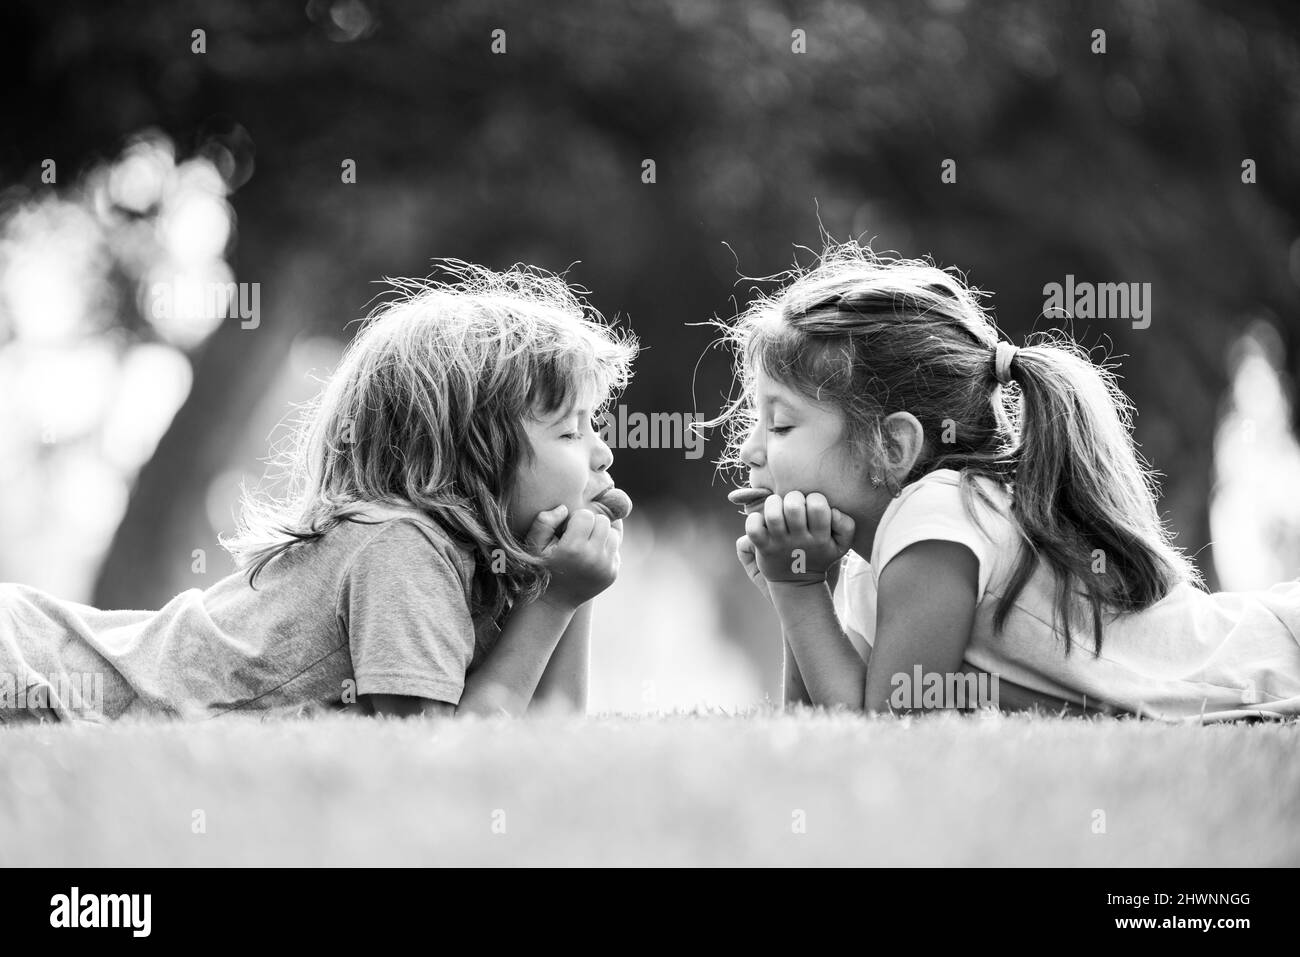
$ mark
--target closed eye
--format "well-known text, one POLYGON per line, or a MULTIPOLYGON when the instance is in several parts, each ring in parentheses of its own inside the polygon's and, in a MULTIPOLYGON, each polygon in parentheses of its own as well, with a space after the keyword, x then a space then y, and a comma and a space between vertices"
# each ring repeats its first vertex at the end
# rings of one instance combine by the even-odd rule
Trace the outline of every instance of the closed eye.
MULTIPOLYGON (((604 424, 603 419, 599 417, 594 417, 588 421, 591 432, 595 433, 599 433, 604 424)), ((583 438, 583 433, 581 429, 575 429, 561 435, 562 438, 572 440, 579 440, 583 438)))

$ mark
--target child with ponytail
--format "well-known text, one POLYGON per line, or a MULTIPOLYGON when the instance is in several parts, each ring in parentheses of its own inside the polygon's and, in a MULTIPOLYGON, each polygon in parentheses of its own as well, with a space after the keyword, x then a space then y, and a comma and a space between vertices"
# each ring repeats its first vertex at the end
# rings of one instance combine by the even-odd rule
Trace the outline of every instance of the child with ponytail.
POLYGON ((716 421, 731 425, 728 462, 748 472, 749 487, 732 493, 748 514, 737 557, 779 617, 785 644, 785 700, 877 712, 990 705, 1006 710, 1045 706, 1068 713, 1134 714, 1176 721, 1300 714, 1300 579, 1247 593, 1209 593, 1158 517, 1153 476, 1141 462, 1129 432, 1128 404, 1110 374, 1068 338, 1044 335, 1020 349, 1002 340, 974 291, 954 275, 921 260, 886 259, 850 242, 830 248, 817 265, 751 305, 725 333, 736 351, 742 394, 716 421))

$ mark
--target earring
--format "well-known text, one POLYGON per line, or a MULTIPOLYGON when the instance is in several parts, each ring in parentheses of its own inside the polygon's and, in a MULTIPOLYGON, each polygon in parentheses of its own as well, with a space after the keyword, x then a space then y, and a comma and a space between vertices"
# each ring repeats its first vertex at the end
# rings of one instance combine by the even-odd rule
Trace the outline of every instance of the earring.
POLYGON ((878 487, 883 483, 879 475, 873 474, 870 478, 871 485, 874 487, 878 487))

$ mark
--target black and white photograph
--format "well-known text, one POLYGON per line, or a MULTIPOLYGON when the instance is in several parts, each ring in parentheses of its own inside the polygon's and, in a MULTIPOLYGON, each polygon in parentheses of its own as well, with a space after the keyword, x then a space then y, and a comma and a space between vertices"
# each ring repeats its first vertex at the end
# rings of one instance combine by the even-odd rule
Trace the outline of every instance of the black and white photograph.
POLYGON ((1300 19, 1291 0, 634 0, 123 0, 7 0, 0 21, 0 866, 31 889, 5 922, 41 934, 188 941, 172 891, 202 871, 241 870, 260 889, 267 869, 300 868, 309 894, 363 867, 380 886, 403 868, 862 869, 877 907, 905 906, 887 887, 935 880, 936 898, 1056 891, 1056 934, 1204 933, 1229 948, 1276 921, 1247 873, 1300 866, 1300 19))

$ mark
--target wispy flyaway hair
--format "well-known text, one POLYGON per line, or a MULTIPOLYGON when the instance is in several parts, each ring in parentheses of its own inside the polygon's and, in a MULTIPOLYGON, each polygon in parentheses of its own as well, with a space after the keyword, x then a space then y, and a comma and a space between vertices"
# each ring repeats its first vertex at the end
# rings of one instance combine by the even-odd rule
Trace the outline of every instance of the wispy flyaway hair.
POLYGON ((533 455, 523 427, 526 417, 552 414, 590 388, 605 403, 628 384, 637 347, 635 337, 619 332, 582 299, 586 292, 543 270, 518 265, 500 273, 452 259, 438 263, 451 279, 389 279, 395 297, 381 304, 365 321, 318 397, 305 407, 276 462, 283 494, 268 497, 245 489, 237 535, 222 544, 250 574, 250 585, 269 561, 294 546, 317 539, 368 502, 415 507, 476 554, 473 612, 496 616, 517 599, 535 597, 547 586, 545 571, 510 530, 506 510, 518 467, 533 455))
POLYGON ((1000 334, 979 301, 985 294, 930 261, 883 257, 854 242, 829 245, 815 266, 772 277, 784 284, 773 294, 762 294, 732 323, 719 323, 735 353, 740 395, 712 424, 727 423, 728 448, 722 464, 741 468, 740 446, 755 425, 754 374, 759 370, 816 402, 831 403, 844 413, 850 450, 876 467, 892 461, 893 443, 882 419, 898 410, 913 414, 924 428, 924 448, 908 474, 891 491, 939 468, 960 471, 963 502, 974 519, 975 474, 985 476, 1012 492, 1012 513, 1024 541, 1010 584, 995 609, 994 627, 1000 630, 1040 559, 1056 574, 1055 625, 1070 652, 1072 621, 1089 623, 1100 655, 1103 615, 1138 611, 1163 598, 1178 581, 1204 586, 1195 567, 1173 543, 1156 510, 1156 483, 1131 439, 1131 407, 1107 368, 1097 365, 1069 336, 1039 333, 1015 355, 1008 385, 997 382, 993 356, 1000 334))

